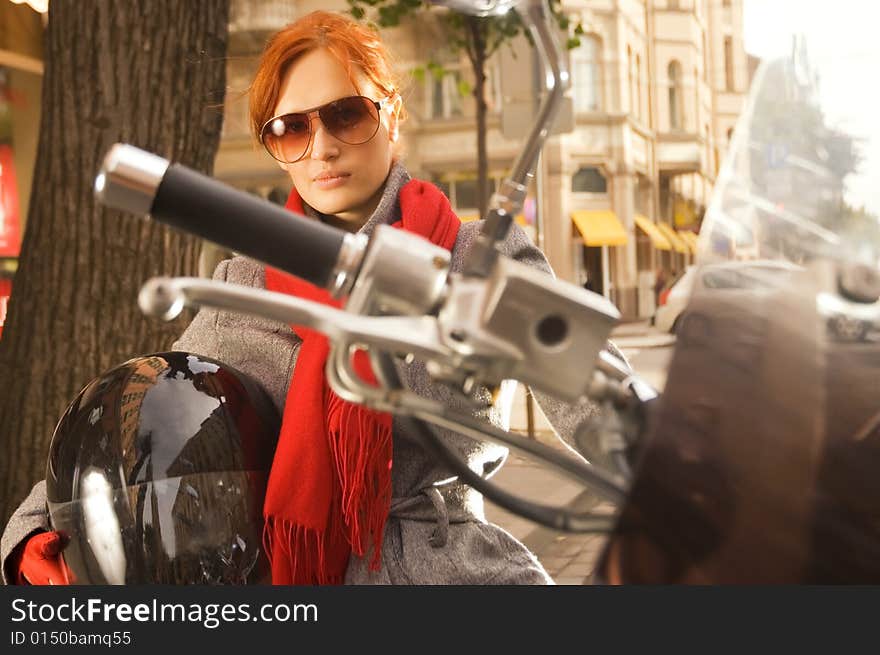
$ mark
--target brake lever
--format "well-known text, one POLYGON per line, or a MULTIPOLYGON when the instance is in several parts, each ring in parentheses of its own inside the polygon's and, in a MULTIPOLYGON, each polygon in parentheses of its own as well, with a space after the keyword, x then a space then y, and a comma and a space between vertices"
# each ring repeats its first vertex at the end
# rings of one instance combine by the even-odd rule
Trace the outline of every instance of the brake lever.
POLYGON ((208 306, 217 309, 259 316, 287 324, 301 325, 322 332, 332 341, 358 342, 362 341, 388 351, 410 353, 418 357, 449 359, 454 353, 440 342, 436 318, 428 316, 366 316, 352 313, 323 304, 285 294, 228 283, 198 278, 177 278, 157 277, 149 280, 143 285, 137 302, 145 314, 168 320, 175 318, 185 306, 196 307, 208 306))

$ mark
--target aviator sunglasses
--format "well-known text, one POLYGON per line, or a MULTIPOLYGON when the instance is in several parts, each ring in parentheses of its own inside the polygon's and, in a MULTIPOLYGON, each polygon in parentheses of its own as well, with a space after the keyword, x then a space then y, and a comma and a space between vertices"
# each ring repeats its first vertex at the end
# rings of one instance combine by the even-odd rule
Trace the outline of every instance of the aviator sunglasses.
POLYGON ((349 145, 359 145, 367 142, 375 136, 380 125, 379 112, 391 99, 390 97, 378 101, 362 96, 350 96, 341 98, 312 109, 300 112, 289 113, 270 118, 261 128, 260 139, 265 148, 273 158, 283 163, 294 163, 302 159, 308 151, 313 132, 311 126, 313 117, 317 115, 327 132, 340 141, 349 145))

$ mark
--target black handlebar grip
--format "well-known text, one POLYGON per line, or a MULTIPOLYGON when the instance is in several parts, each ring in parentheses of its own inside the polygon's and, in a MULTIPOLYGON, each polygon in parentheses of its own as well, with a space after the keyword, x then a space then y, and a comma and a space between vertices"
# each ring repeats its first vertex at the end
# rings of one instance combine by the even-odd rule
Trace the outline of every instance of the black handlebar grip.
POLYGON ((277 205, 231 187, 179 164, 170 165, 168 160, 126 144, 115 144, 107 154, 95 182, 95 192, 99 202, 110 207, 152 216, 156 220, 196 235, 237 252, 261 261, 322 287, 331 286, 347 233, 317 221, 298 216, 277 205))
POLYGON ((280 206, 233 188, 178 164, 169 167, 158 188, 150 212, 153 218, 269 264, 321 287, 328 287, 342 247, 345 232, 316 221, 297 216, 280 206))

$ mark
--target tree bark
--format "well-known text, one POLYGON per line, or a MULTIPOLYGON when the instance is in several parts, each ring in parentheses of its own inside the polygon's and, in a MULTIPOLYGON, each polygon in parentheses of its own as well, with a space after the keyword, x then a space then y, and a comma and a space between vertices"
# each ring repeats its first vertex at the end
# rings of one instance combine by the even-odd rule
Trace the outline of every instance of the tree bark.
POLYGON ((95 204, 92 183, 105 153, 114 142, 124 141, 210 174, 222 126, 229 0, 52 0, 45 41, 46 60, 39 144, 28 221, 0 351, 0 514, 3 524, 37 479, 44 477, 47 449, 56 423, 75 394, 97 374, 134 356, 167 349, 185 325, 182 321, 164 323, 143 317, 135 304, 140 284, 153 275, 196 275, 200 240, 95 204))

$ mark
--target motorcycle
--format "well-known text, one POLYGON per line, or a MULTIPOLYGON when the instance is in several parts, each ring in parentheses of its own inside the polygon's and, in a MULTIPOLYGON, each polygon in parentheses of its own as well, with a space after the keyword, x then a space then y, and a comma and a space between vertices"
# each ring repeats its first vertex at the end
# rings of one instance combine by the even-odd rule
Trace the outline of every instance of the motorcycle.
POLYGON ((497 193, 462 273, 450 273, 448 252, 406 232, 380 226, 369 240, 311 221, 291 221, 286 211, 149 153, 120 143, 109 152, 94 185, 99 202, 173 225, 331 290, 346 303, 340 310, 298 298, 201 279, 150 279, 138 300, 145 314, 171 319, 187 305, 245 312, 322 331, 332 343, 325 374, 339 397, 403 417, 466 483, 503 508, 556 530, 609 534, 596 579, 609 583, 864 582, 880 580, 880 484, 870 469, 880 458, 880 395, 876 390, 880 343, 869 337, 880 322, 880 237, 877 196, 870 186, 871 123, 833 82, 871 62, 870 40, 846 43, 801 37, 788 54, 761 63, 701 228, 696 274, 703 280, 682 316, 663 396, 603 348, 620 314, 607 299, 503 257, 498 250, 524 200, 530 177, 568 85, 568 75, 545 0, 453 0, 443 3, 454 9, 483 16, 518 10, 542 58, 546 87, 536 123, 509 176, 497 193), (422 359, 434 381, 465 397, 476 385, 494 386, 513 378, 552 398, 575 405, 592 400, 607 410, 581 424, 574 439, 582 461, 404 389, 393 362, 398 357, 422 359), (612 513, 580 512, 548 506, 508 493, 470 470, 436 435, 436 427, 497 443, 547 464, 617 507, 612 513), (366 384, 352 368, 353 348, 367 349, 379 385, 366 384), (855 320, 865 331, 840 330, 855 320), (787 265, 758 266, 769 260, 787 265))

